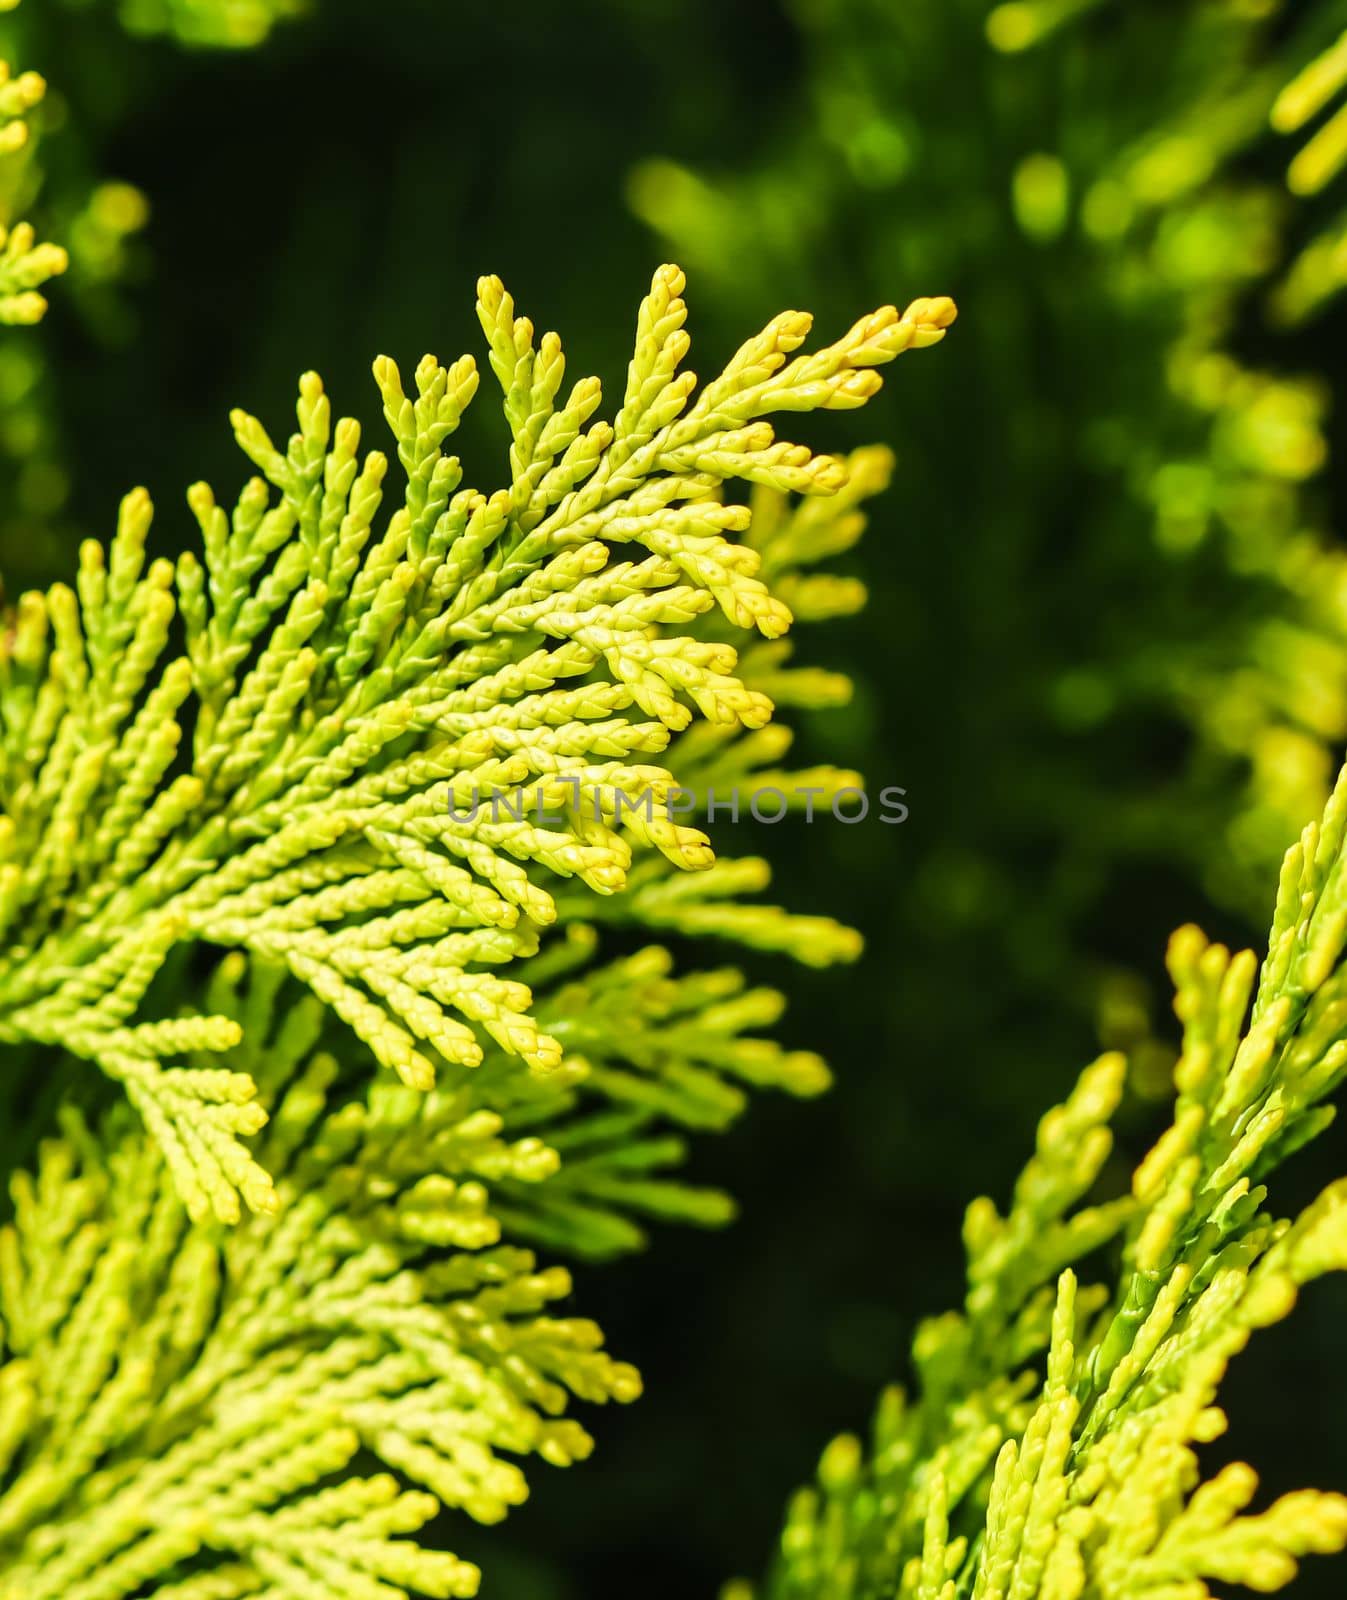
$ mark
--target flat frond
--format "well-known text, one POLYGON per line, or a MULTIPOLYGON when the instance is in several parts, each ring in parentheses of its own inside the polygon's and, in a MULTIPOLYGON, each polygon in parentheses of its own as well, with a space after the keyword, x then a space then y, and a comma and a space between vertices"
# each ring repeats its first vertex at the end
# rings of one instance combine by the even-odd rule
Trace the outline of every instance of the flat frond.
POLYGON ((1273 1591, 1292 1581, 1301 1557, 1347 1548, 1347 1498, 1308 1489, 1251 1511, 1259 1481, 1251 1466, 1235 1462, 1204 1481, 1200 1447, 1226 1430, 1218 1392, 1229 1364, 1257 1331, 1289 1315, 1304 1284, 1347 1265, 1347 1187, 1340 1179, 1290 1221, 1269 1209, 1269 1181, 1282 1161, 1332 1122, 1331 1096, 1347 1074, 1342 1018, 1347 990, 1347 768, 1326 811, 1287 855, 1265 962, 1210 943, 1192 926, 1174 935, 1168 956, 1183 1033, 1172 1122, 1137 1167, 1129 1193, 1099 1200, 1095 1191, 1114 1146, 1109 1124, 1123 1092, 1127 1063, 1114 1053, 1088 1067, 1069 1099, 1041 1120, 1037 1147, 1003 1216, 987 1198, 969 1207, 965 1227, 968 1290, 962 1311, 927 1321, 914 1340, 915 1398, 890 1390, 876 1412, 869 1455, 854 1436, 833 1441, 821 1460, 816 1484, 795 1498, 764 1595, 973 1600, 1207 1600, 1215 1584, 1273 1591), (1113 1282, 1092 1281, 1102 1251, 1119 1259, 1113 1282))
POLYGON ((160 1143, 194 1216, 270 1206, 270 1186, 239 1140, 260 1122, 250 1083, 224 1068, 180 1069, 183 1049, 228 1048, 233 1035, 208 1018, 162 1022, 145 1014, 146 993, 169 954, 191 941, 243 949, 299 977, 404 1084, 422 1090, 498 1048, 537 1074, 557 1072, 564 1053, 507 967, 534 954, 560 910, 627 899, 624 915, 658 928, 717 932, 817 962, 855 953, 855 938, 830 924, 725 901, 742 877, 716 876, 708 837, 676 815, 681 739, 689 740, 689 777, 753 765, 784 746, 734 741, 768 727, 775 693, 817 703, 821 685, 787 667, 779 639, 792 615, 765 580, 774 575, 813 616, 857 604, 857 593, 796 569, 856 536, 859 500, 883 481, 882 456, 826 457, 775 437, 771 413, 855 407, 877 390, 879 365, 940 340, 955 313, 948 299, 880 310, 822 349, 803 354, 807 316, 778 316, 699 391, 686 371, 682 272, 662 267, 642 307, 625 400, 613 423, 597 420, 597 380, 565 385, 560 341, 535 332, 494 278, 480 284, 479 311, 510 434, 510 485, 487 495, 469 488, 447 444, 480 383, 474 360, 421 360, 409 385, 387 357, 374 365, 402 481, 393 492, 385 454, 362 450, 359 424, 337 419, 316 375, 301 380, 297 430, 281 448, 253 416, 234 413, 235 437, 257 471, 228 511, 204 484, 189 491, 205 558, 147 559, 151 504, 142 490, 126 496, 109 550, 85 543, 77 583, 21 597, 0 657, 0 929, 0 1039, 61 1044, 121 1081, 160 1143), (728 502, 726 487, 748 483, 777 521, 753 540, 754 506, 728 502), (836 517, 781 509, 792 495, 830 498, 836 517), (667 869, 703 873, 703 895, 679 895, 667 869))

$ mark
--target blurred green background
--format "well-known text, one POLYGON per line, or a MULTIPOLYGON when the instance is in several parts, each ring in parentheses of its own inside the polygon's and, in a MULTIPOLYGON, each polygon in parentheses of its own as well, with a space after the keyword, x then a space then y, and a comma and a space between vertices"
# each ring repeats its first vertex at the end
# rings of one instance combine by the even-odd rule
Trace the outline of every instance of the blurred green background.
MULTIPOLYGON (((579 1273, 577 1303, 647 1375, 643 1403, 594 1420, 600 1450, 584 1469, 535 1477, 532 1501, 502 1529, 452 1528, 454 1548, 487 1564, 487 1594, 533 1598, 712 1594, 722 1578, 762 1568, 787 1497, 835 1430, 863 1426, 879 1384, 901 1374, 914 1323, 960 1296, 959 1217, 975 1192, 1005 1197, 1040 1114, 1102 1043, 1138 1047, 1126 1159, 1143 1148, 1172 1033, 1161 955, 1170 929, 1188 918, 1233 941, 1264 934, 1280 851, 1320 803, 1347 734, 1347 567, 1331 528, 1344 526, 1341 421, 1331 410, 1347 312, 1305 249, 1333 225, 1333 194, 1296 200, 1282 181, 1293 146, 1266 129, 1276 89, 1347 23, 1343 6, 1176 0, 1000 6, 977 0, 524 0, 474 8, 417 0, 322 0, 255 50, 212 53, 126 33, 111 8, 28 0, 23 57, 60 87, 39 149, 47 178, 35 211, 84 218, 83 251, 38 335, 12 333, 0 350, 0 560, 8 591, 69 573, 79 536, 108 533, 122 491, 148 485, 164 550, 196 537, 181 492, 198 476, 231 493, 242 478, 226 415, 238 403, 284 431, 298 373, 321 370, 338 407, 376 423, 371 357, 475 351, 474 278, 499 272, 526 313, 565 337, 572 368, 621 384, 638 299, 658 260, 688 268, 694 367, 706 373, 776 310, 808 307, 830 337, 874 304, 950 292, 962 319, 940 350, 901 361, 865 412, 810 420, 810 441, 839 448, 878 438, 898 451, 898 472, 852 565, 873 592, 862 618, 812 631, 803 649, 858 680, 853 705, 804 726, 797 751, 908 789, 907 824, 739 829, 733 845, 771 855, 784 899, 859 926, 868 950, 857 968, 787 975, 790 1039, 828 1055, 839 1083, 822 1104, 761 1103, 731 1137, 696 1149, 693 1173, 738 1195, 742 1219, 711 1238, 664 1231, 644 1258, 579 1273)), ((1328 1283, 1235 1369, 1231 1441, 1276 1492, 1297 1483, 1347 1490, 1347 1285, 1328 1283)), ((484 402, 465 430, 470 481, 504 470, 504 443, 484 402)), ((1343 1166, 1333 1133, 1284 1180, 1283 1210, 1343 1166)), ((1307 1572, 1300 1594, 1338 1593, 1332 1568, 1307 1572)))

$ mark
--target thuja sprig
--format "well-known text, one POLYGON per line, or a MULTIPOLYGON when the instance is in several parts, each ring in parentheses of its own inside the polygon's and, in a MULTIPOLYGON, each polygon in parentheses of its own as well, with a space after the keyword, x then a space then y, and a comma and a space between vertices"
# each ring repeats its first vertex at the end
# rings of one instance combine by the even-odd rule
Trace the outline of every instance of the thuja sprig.
POLYGON ((272 1183, 241 1142, 264 1121, 247 1074, 178 1065, 186 1052, 228 1050, 238 1027, 220 1016, 147 1017, 142 1002, 169 952, 191 940, 242 948, 289 968, 407 1085, 427 1091, 441 1067, 473 1068, 489 1041, 537 1073, 557 1068, 562 1045, 537 1025, 526 986, 491 970, 532 953, 557 916, 557 879, 604 897, 624 890, 634 859, 655 852, 674 867, 705 872, 713 856, 701 831, 615 803, 621 793, 666 791, 676 774, 649 761, 697 717, 721 730, 764 729, 773 701, 739 672, 736 646, 693 625, 714 609, 729 629, 777 639, 792 615, 762 580, 749 509, 724 497, 740 481, 780 494, 835 495, 848 483, 846 462, 776 438, 770 413, 858 407, 879 388, 878 365, 941 339, 955 312, 943 298, 875 312, 821 351, 801 353, 810 318, 794 311, 776 318, 701 389, 688 371, 682 273, 661 267, 642 306, 625 392, 613 422, 598 420, 598 380, 566 385, 560 340, 536 335, 495 278, 481 282, 478 309, 510 434, 510 485, 488 495, 463 486, 461 462, 444 448, 479 386, 474 360, 419 362, 410 393, 391 359, 374 364, 402 480, 390 495, 388 457, 362 450, 358 423, 336 420, 316 375, 301 380, 297 430, 282 450, 253 416, 234 413, 235 437, 258 471, 227 512, 204 484, 190 490, 205 559, 146 560, 151 504, 142 490, 126 497, 110 549, 84 545, 77 584, 21 597, 0 656, 0 924, 10 945, 0 961, 0 1040, 59 1043, 119 1080, 158 1140, 193 1216, 274 1206, 272 1183), (470 795, 497 788, 523 792, 525 817, 460 813, 470 795))
POLYGON ((570 1292, 569 1275, 505 1239, 491 1202, 496 1185, 545 1186, 559 1164, 555 1151, 490 1107, 490 1080, 455 1093, 422 1094, 385 1079, 352 1100, 337 1094, 338 1062, 321 1045, 325 1008, 288 991, 280 969, 253 969, 236 954, 217 973, 211 1000, 252 1042, 239 1048, 273 1117, 260 1152, 276 1179, 284 1216, 191 1228, 158 1148, 119 1111, 99 1130, 68 1111, 62 1137, 45 1142, 35 1176, 14 1178, 15 1224, 0 1232, 0 1596, 84 1600, 153 1592, 184 1597, 472 1595, 480 1574, 469 1562, 395 1537, 417 1532, 445 1505, 492 1523, 525 1498, 524 1458, 564 1466, 589 1454, 591 1438, 565 1411, 571 1399, 630 1401, 641 1386, 634 1369, 609 1357, 592 1322, 548 1311, 570 1292), (362 1448, 390 1469, 372 1477, 347 1475, 362 1448))
MULTIPOLYGON (((325 1600, 475 1593, 475 1566, 411 1539, 443 1506, 492 1523, 525 1498, 531 1457, 559 1467, 587 1456, 592 1442, 569 1404, 635 1398, 638 1374, 606 1354, 593 1323, 547 1309, 570 1292, 568 1272, 535 1260, 534 1248, 597 1260, 640 1246, 647 1217, 715 1225, 732 1213, 728 1196, 673 1180, 686 1132, 725 1127, 744 1108, 744 1089, 772 1085, 809 1095, 828 1082, 822 1060, 764 1037, 784 1002, 731 969, 680 973, 659 946, 602 963, 596 930, 577 921, 522 967, 540 1020, 566 1042, 562 1067, 531 1075, 489 1041, 479 1067, 446 1072, 428 1094, 338 1063, 351 1042, 325 1006, 275 966, 227 955, 208 984, 207 1009, 232 1024, 239 1040, 224 1058, 188 1055, 185 1069, 247 1072, 268 1119, 254 1154, 274 1178, 280 1214, 190 1227, 161 1153, 123 1104, 92 1125, 70 1110, 39 1152, 36 1173, 13 1176, 14 1225, 0 1231, 0 1597, 124 1600, 150 1585, 177 1600, 294 1594, 325 1600), (389 1471, 351 1477, 362 1450, 389 1471)), ((168 980, 183 993, 181 961, 168 980)))
POLYGON ((1347 768, 1325 812, 1286 856, 1266 960, 1229 952, 1189 926, 1174 935, 1168 954, 1183 1031, 1173 1121, 1138 1166, 1128 1194, 1090 1202, 1114 1144, 1108 1124, 1124 1090, 1126 1061, 1109 1054, 1087 1069, 1070 1098, 1046 1116, 1006 1216, 983 1198, 967 1211, 968 1288, 963 1310, 925 1323, 914 1341, 915 1398, 893 1388, 880 1401, 868 1455, 854 1436, 836 1439, 821 1459, 817 1485, 796 1495, 764 1595, 858 1600, 898 1594, 904 1600, 1206 1600, 1212 1583, 1275 1591, 1294 1578, 1300 1557, 1347 1548, 1347 1497, 1305 1489, 1251 1513, 1259 1479, 1251 1466, 1236 1461, 1204 1481, 1198 1450, 1227 1427, 1217 1396, 1228 1365, 1257 1331, 1288 1316, 1304 1283, 1347 1264, 1347 1179, 1333 1183, 1291 1221, 1269 1209, 1269 1180, 1281 1162, 1333 1122, 1332 1095, 1347 1074, 1347 768), (1092 1281, 1091 1261, 1110 1245, 1121 1252, 1113 1282, 1092 1281))
MULTIPOLYGON (((39 242, 31 224, 21 221, 0 229, 0 324, 32 324, 40 320, 47 310, 47 301, 39 291, 47 281, 65 271, 68 264, 67 252, 59 245, 39 242)), ((0 59, 0 161, 12 158, 27 147, 30 137, 29 115, 41 102, 48 86, 40 74, 28 70, 15 75, 9 63, 0 59)), ((0 11, 13 9, 18 0, 6 0, 0 11)))
MULTIPOLYGON (((223 1063, 248 1074, 269 1117, 255 1154, 274 1179, 281 1214, 190 1227, 161 1153, 123 1104, 93 1124, 68 1109, 35 1168, 12 1177, 13 1225, 0 1231, 0 1597, 122 1600, 145 1589, 179 1600, 293 1594, 320 1600, 474 1594, 480 1576, 472 1564, 410 1539, 444 1507, 493 1523, 524 1499, 533 1458, 562 1467, 587 1456, 592 1445, 570 1402, 631 1401, 641 1385, 633 1368, 608 1356, 592 1322, 553 1310, 571 1291, 567 1270, 535 1259, 534 1248, 597 1260, 638 1247, 646 1217, 715 1225, 731 1214, 728 1196, 673 1180, 686 1131, 723 1128, 742 1110, 746 1086, 814 1093, 828 1081, 822 1061, 764 1037, 783 1000, 727 969, 679 974, 658 946, 601 964, 594 930, 575 924, 524 967, 540 1018, 567 1040, 564 1066, 544 1077, 527 1073, 491 1044, 480 1066, 426 1093, 339 1064, 351 1043, 325 1006, 276 967, 228 954, 212 975, 205 1003, 239 1034, 223 1063), (350 1476, 362 1450, 386 1468, 375 1477, 350 1476)), ((187 1069, 212 1070, 210 1057, 186 1057, 187 1069)))

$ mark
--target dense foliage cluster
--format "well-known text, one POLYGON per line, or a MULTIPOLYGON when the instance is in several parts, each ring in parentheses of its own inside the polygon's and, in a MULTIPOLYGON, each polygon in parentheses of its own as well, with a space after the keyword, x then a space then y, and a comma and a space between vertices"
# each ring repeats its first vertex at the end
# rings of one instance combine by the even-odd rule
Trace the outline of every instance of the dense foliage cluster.
MULTIPOLYGON (((603 897, 625 889, 635 851, 657 852, 670 867, 704 871, 713 861, 706 835, 672 818, 670 769, 650 763, 699 714, 718 731, 763 729, 773 701, 739 675, 736 649, 686 627, 714 606, 731 627, 777 638, 792 616, 760 579, 760 552, 726 537, 748 529, 752 510, 722 498, 727 481, 752 481, 781 493, 834 494, 848 481, 845 462, 775 438, 768 413, 859 406, 879 385, 874 367, 940 338, 954 311, 948 300, 877 312, 819 353, 796 355, 810 320, 793 312, 775 320, 694 397, 679 271, 662 268, 642 306, 624 401, 613 423, 593 420, 601 388, 585 378, 560 399, 565 363, 555 334, 538 340, 496 280, 483 280, 479 309, 511 434, 512 485, 489 496, 461 486, 461 462, 443 448, 479 384, 474 361, 421 361, 411 398, 390 359, 375 367, 406 488, 390 517, 380 517, 388 458, 361 450, 358 424, 336 421, 316 375, 300 383, 299 430, 281 453, 255 418, 235 413, 238 442, 259 470, 227 514, 204 484, 190 491, 207 558, 145 563, 149 497, 128 495, 110 551, 85 543, 78 586, 23 597, 3 657, 4 866, 0 910, 11 943, 0 964, 0 1039, 64 1046, 119 1080, 160 1143, 193 1216, 272 1208, 270 1184, 238 1140, 260 1126, 247 1076, 175 1065, 185 1051, 225 1051, 238 1031, 218 1016, 146 1018, 142 1002, 169 953, 184 940, 236 946, 285 965, 346 1022, 381 1064, 421 1091, 436 1083, 436 1062, 473 1069, 488 1041, 540 1074, 559 1068, 564 1047, 530 1012, 530 990, 489 970, 533 953, 559 912, 545 879, 559 876, 603 897), (185 628, 181 654, 169 642, 175 613, 185 628)), ((823 960, 847 942, 787 925, 775 938, 823 960)), ((631 915, 664 902, 647 867, 631 915)), ((750 942, 775 942, 770 925, 749 926, 750 942)), ((722 873, 703 893, 736 894, 722 873)))
POLYGON ((1303 1284, 1347 1265, 1347 1178, 1334 1182, 1290 1221, 1269 1210, 1270 1180, 1281 1162, 1334 1123, 1330 1097, 1347 1074, 1347 768, 1320 823, 1311 823, 1286 858, 1265 961, 1227 951, 1190 925, 1175 933, 1167 953, 1183 1035, 1172 1121, 1137 1167, 1128 1193, 1099 1193, 1114 1146, 1109 1124, 1124 1092, 1127 1060, 1112 1052, 1086 1068, 1069 1099, 1047 1114, 1005 1216, 985 1197, 966 1212, 967 1294, 962 1311, 926 1321, 914 1339, 915 1397, 893 1387, 880 1399, 868 1452, 853 1435, 835 1439, 821 1459, 816 1487, 801 1491, 791 1505, 777 1561, 762 1592, 785 1600, 1039 1596, 1044 1600, 1205 1600, 1212 1582, 1273 1592, 1295 1577, 1299 1557, 1347 1547, 1347 1496, 1304 1490, 1249 1513, 1259 1482, 1253 1467, 1236 1461, 1207 1478, 1199 1451, 1227 1428, 1217 1395, 1228 1365, 1255 1333, 1290 1314, 1303 1284), (1095 1265, 1102 1249, 1120 1249, 1118 1270, 1101 1277, 1095 1265))
MULTIPOLYGON (((374 367, 405 488, 384 516, 388 459, 332 411, 316 376, 301 381, 297 431, 282 452, 252 416, 234 414, 238 442, 259 471, 227 514, 203 484, 189 492, 206 556, 147 563, 148 496, 128 495, 109 551, 86 542, 77 585, 21 597, 0 658, 6 954, 0 960, 0 1039, 82 1057, 121 1084, 145 1131, 114 1109, 93 1131, 75 1116, 15 1191, 16 1225, 2 1236, 7 1484, 0 1493, 8 1595, 130 1595, 152 1580, 176 1595, 474 1593, 472 1565, 390 1542, 449 1504, 492 1521, 524 1495, 523 1475, 497 1449, 565 1463, 590 1448, 565 1400, 633 1397, 636 1374, 603 1353, 593 1324, 541 1315, 569 1281, 508 1238, 601 1257, 640 1242, 632 1212, 720 1221, 726 1201, 661 1177, 680 1145, 652 1124, 722 1127, 742 1106, 740 1082, 814 1093, 828 1081, 822 1062, 753 1035, 782 1005, 729 970, 676 976, 657 945, 598 965, 605 922, 723 936, 819 964, 857 953, 849 930, 745 899, 766 882, 762 862, 724 860, 665 804, 676 779, 702 787, 773 775, 788 741, 767 728, 776 700, 827 703, 837 681, 788 666, 780 638, 794 618, 853 608, 858 588, 806 569, 859 534, 858 502, 884 481, 882 451, 842 460, 775 438, 768 413, 857 407, 876 391, 880 364, 940 340, 955 311, 946 299, 877 311, 823 350, 800 355, 810 318, 781 315, 701 389, 688 371, 682 273, 663 267, 642 304, 625 393, 614 422, 595 421, 601 386, 584 378, 564 392, 560 341, 535 334, 496 279, 482 280, 478 307, 510 433, 511 486, 489 496, 461 487, 462 464, 443 448, 479 385, 474 361, 421 361, 410 397, 393 361, 374 367), (228 960, 200 1006, 179 951, 192 943, 237 948, 261 966, 228 960), (399 1493, 387 1477, 328 1483, 363 1447, 434 1493, 399 1493), (400 1085, 365 1089, 335 1064, 357 1041, 400 1085), (350 1032, 314 1054, 328 1014, 350 1032), (736 480, 756 487, 752 504, 725 497, 736 480), (768 643, 740 652, 730 641, 751 629, 768 643)), ((830 771, 810 774, 814 794, 847 781, 830 771)))
MULTIPOLYGON (((1324 520, 1330 394, 1311 338, 1347 280, 1340 174, 1347 161, 1347 39, 1335 6, 1235 0, 1130 8, 1117 0, 791 0, 800 92, 763 100, 764 138, 745 140, 739 96, 705 93, 697 158, 639 161, 628 186, 634 211, 701 271, 722 333, 789 285, 840 321, 906 282, 950 284, 977 307, 966 334, 882 412, 879 428, 938 491, 878 570, 883 649, 857 711, 845 675, 795 663, 787 628, 852 616, 866 596, 844 559, 894 466, 885 447, 834 457, 777 438, 769 415, 864 405, 895 355, 939 341, 954 315, 945 298, 886 308, 808 353, 809 317, 783 313, 701 386, 688 371, 682 272, 656 273, 615 411, 487 277, 477 307, 508 434, 503 487, 472 489, 454 437, 482 380, 473 359, 374 364, 391 449, 371 448, 307 373, 288 440, 238 411, 233 433, 256 474, 229 498, 191 488, 199 556, 133 491, 108 545, 82 543, 76 579, 19 595, 0 625, 0 1158, 11 1200, 0 1234, 0 1600, 373 1600, 476 1593, 477 1565, 454 1554, 454 1514, 493 1524, 524 1499, 534 1460, 568 1466, 593 1448, 578 1407, 636 1398, 640 1377, 573 1308, 569 1267, 637 1250, 651 1219, 719 1224, 733 1201, 676 1174, 690 1133, 728 1128, 756 1087, 814 1096, 830 1081, 823 1059, 772 1038, 784 996, 704 957, 713 941, 821 967, 859 955, 852 929, 762 902, 769 862, 715 851, 686 797, 748 789, 831 798, 862 781, 831 764, 793 773, 778 709, 815 711, 825 750, 880 748, 898 707, 908 747, 960 742, 956 790, 924 793, 919 870, 881 892, 904 954, 905 1038, 976 1058, 984 1090, 1019 1070, 1004 1014, 1098 1012, 1110 1050, 1047 1117, 1004 1217, 984 1198, 968 1209, 963 1309, 923 1323, 912 1345, 913 1391, 885 1390, 867 1443, 844 1434, 794 1501, 760 1589, 769 1600, 1207 1600, 1213 1586, 1283 1587, 1302 1557, 1347 1546, 1347 1498, 1307 1489, 1264 1504, 1251 1466, 1210 1467, 1228 1363, 1347 1255, 1341 1181, 1303 1208, 1269 1199, 1278 1167, 1327 1128, 1347 1059, 1347 778, 1328 788, 1347 729, 1347 565, 1324 520), (1113 1130, 1166 1076, 1137 978, 1102 972, 1092 935, 1122 876, 1169 872, 1247 917, 1289 839, 1320 810, 1287 857, 1264 966, 1183 928, 1169 947, 1182 1031, 1171 1122, 1126 1184, 1113 1130), (980 111, 955 115, 956 80, 980 111)), ((0 17, 0 55, 70 67, 87 107, 18 67, 0 77, 0 303, 0 357, 0 529, 28 571, 77 541, 67 509, 83 449, 63 419, 75 390, 34 333, 53 280, 88 345, 125 343, 148 201, 98 160, 138 90, 101 66, 110 38, 186 62, 257 45, 307 9, 293 0, 35 0, 0 17)), ((889 1064, 866 1150, 881 1160, 912 1087, 889 1064)), ((548 100, 512 108, 537 202, 548 100)), ((433 150, 391 133, 410 194, 433 150)), ((947 1158, 953 1186, 986 1155, 969 1139, 947 1158)), ((340 36, 355 14, 328 0, 310 21, 340 36)), ((492 28, 464 18, 465 61, 492 28)), ((522 78, 531 47, 500 25, 522 78)))

